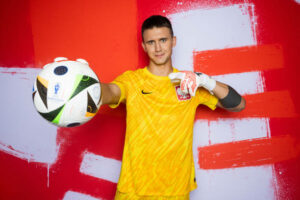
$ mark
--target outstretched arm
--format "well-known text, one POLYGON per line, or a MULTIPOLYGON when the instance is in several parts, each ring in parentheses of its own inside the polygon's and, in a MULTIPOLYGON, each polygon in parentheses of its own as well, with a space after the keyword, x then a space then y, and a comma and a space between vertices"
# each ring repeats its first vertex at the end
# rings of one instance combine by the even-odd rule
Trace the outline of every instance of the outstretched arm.
POLYGON ((121 95, 121 91, 119 87, 115 84, 111 83, 101 83, 101 94, 102 92, 101 102, 102 106, 104 104, 117 104, 119 101, 121 95))

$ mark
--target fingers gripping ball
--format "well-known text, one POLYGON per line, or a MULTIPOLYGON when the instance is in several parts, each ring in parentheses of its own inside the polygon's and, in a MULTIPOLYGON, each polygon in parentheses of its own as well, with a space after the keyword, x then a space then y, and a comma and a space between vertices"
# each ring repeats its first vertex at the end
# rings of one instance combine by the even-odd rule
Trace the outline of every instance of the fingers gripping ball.
POLYGON ((100 107, 101 95, 101 86, 98 78, 86 61, 82 59, 78 59, 75 61, 68 60, 65 58, 60 57, 55 59, 53 63, 50 63, 44 66, 42 70, 38 75, 35 81, 33 89, 33 102, 36 109, 41 116, 47 120, 58 126, 67 127, 78 126, 90 120, 97 112, 100 107))

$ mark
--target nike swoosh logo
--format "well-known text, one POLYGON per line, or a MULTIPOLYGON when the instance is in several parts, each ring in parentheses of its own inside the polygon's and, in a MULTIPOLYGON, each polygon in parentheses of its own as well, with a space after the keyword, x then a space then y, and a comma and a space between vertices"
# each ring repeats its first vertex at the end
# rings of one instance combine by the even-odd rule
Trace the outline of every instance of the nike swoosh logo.
POLYGON ((153 92, 146 92, 143 90, 142 89, 142 94, 151 94, 153 92))

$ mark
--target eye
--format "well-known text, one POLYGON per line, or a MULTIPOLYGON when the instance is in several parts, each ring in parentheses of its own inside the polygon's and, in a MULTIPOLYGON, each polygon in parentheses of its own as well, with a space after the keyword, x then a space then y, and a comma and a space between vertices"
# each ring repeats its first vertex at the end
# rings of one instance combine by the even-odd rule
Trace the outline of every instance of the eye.
POLYGON ((148 41, 147 44, 152 45, 154 44, 154 41, 152 40, 150 41, 148 41))
POLYGON ((167 38, 162 38, 160 41, 164 43, 165 42, 167 41, 167 38))

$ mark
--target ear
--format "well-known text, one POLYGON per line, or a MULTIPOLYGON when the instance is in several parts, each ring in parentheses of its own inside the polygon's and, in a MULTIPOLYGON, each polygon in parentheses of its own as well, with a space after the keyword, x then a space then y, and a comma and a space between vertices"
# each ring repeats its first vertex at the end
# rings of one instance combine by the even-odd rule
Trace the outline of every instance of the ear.
POLYGON ((143 41, 141 44, 143 48, 144 51, 147 52, 146 46, 143 41))
POLYGON ((176 46, 176 42, 177 40, 176 36, 173 36, 172 41, 172 47, 175 47, 176 46))

